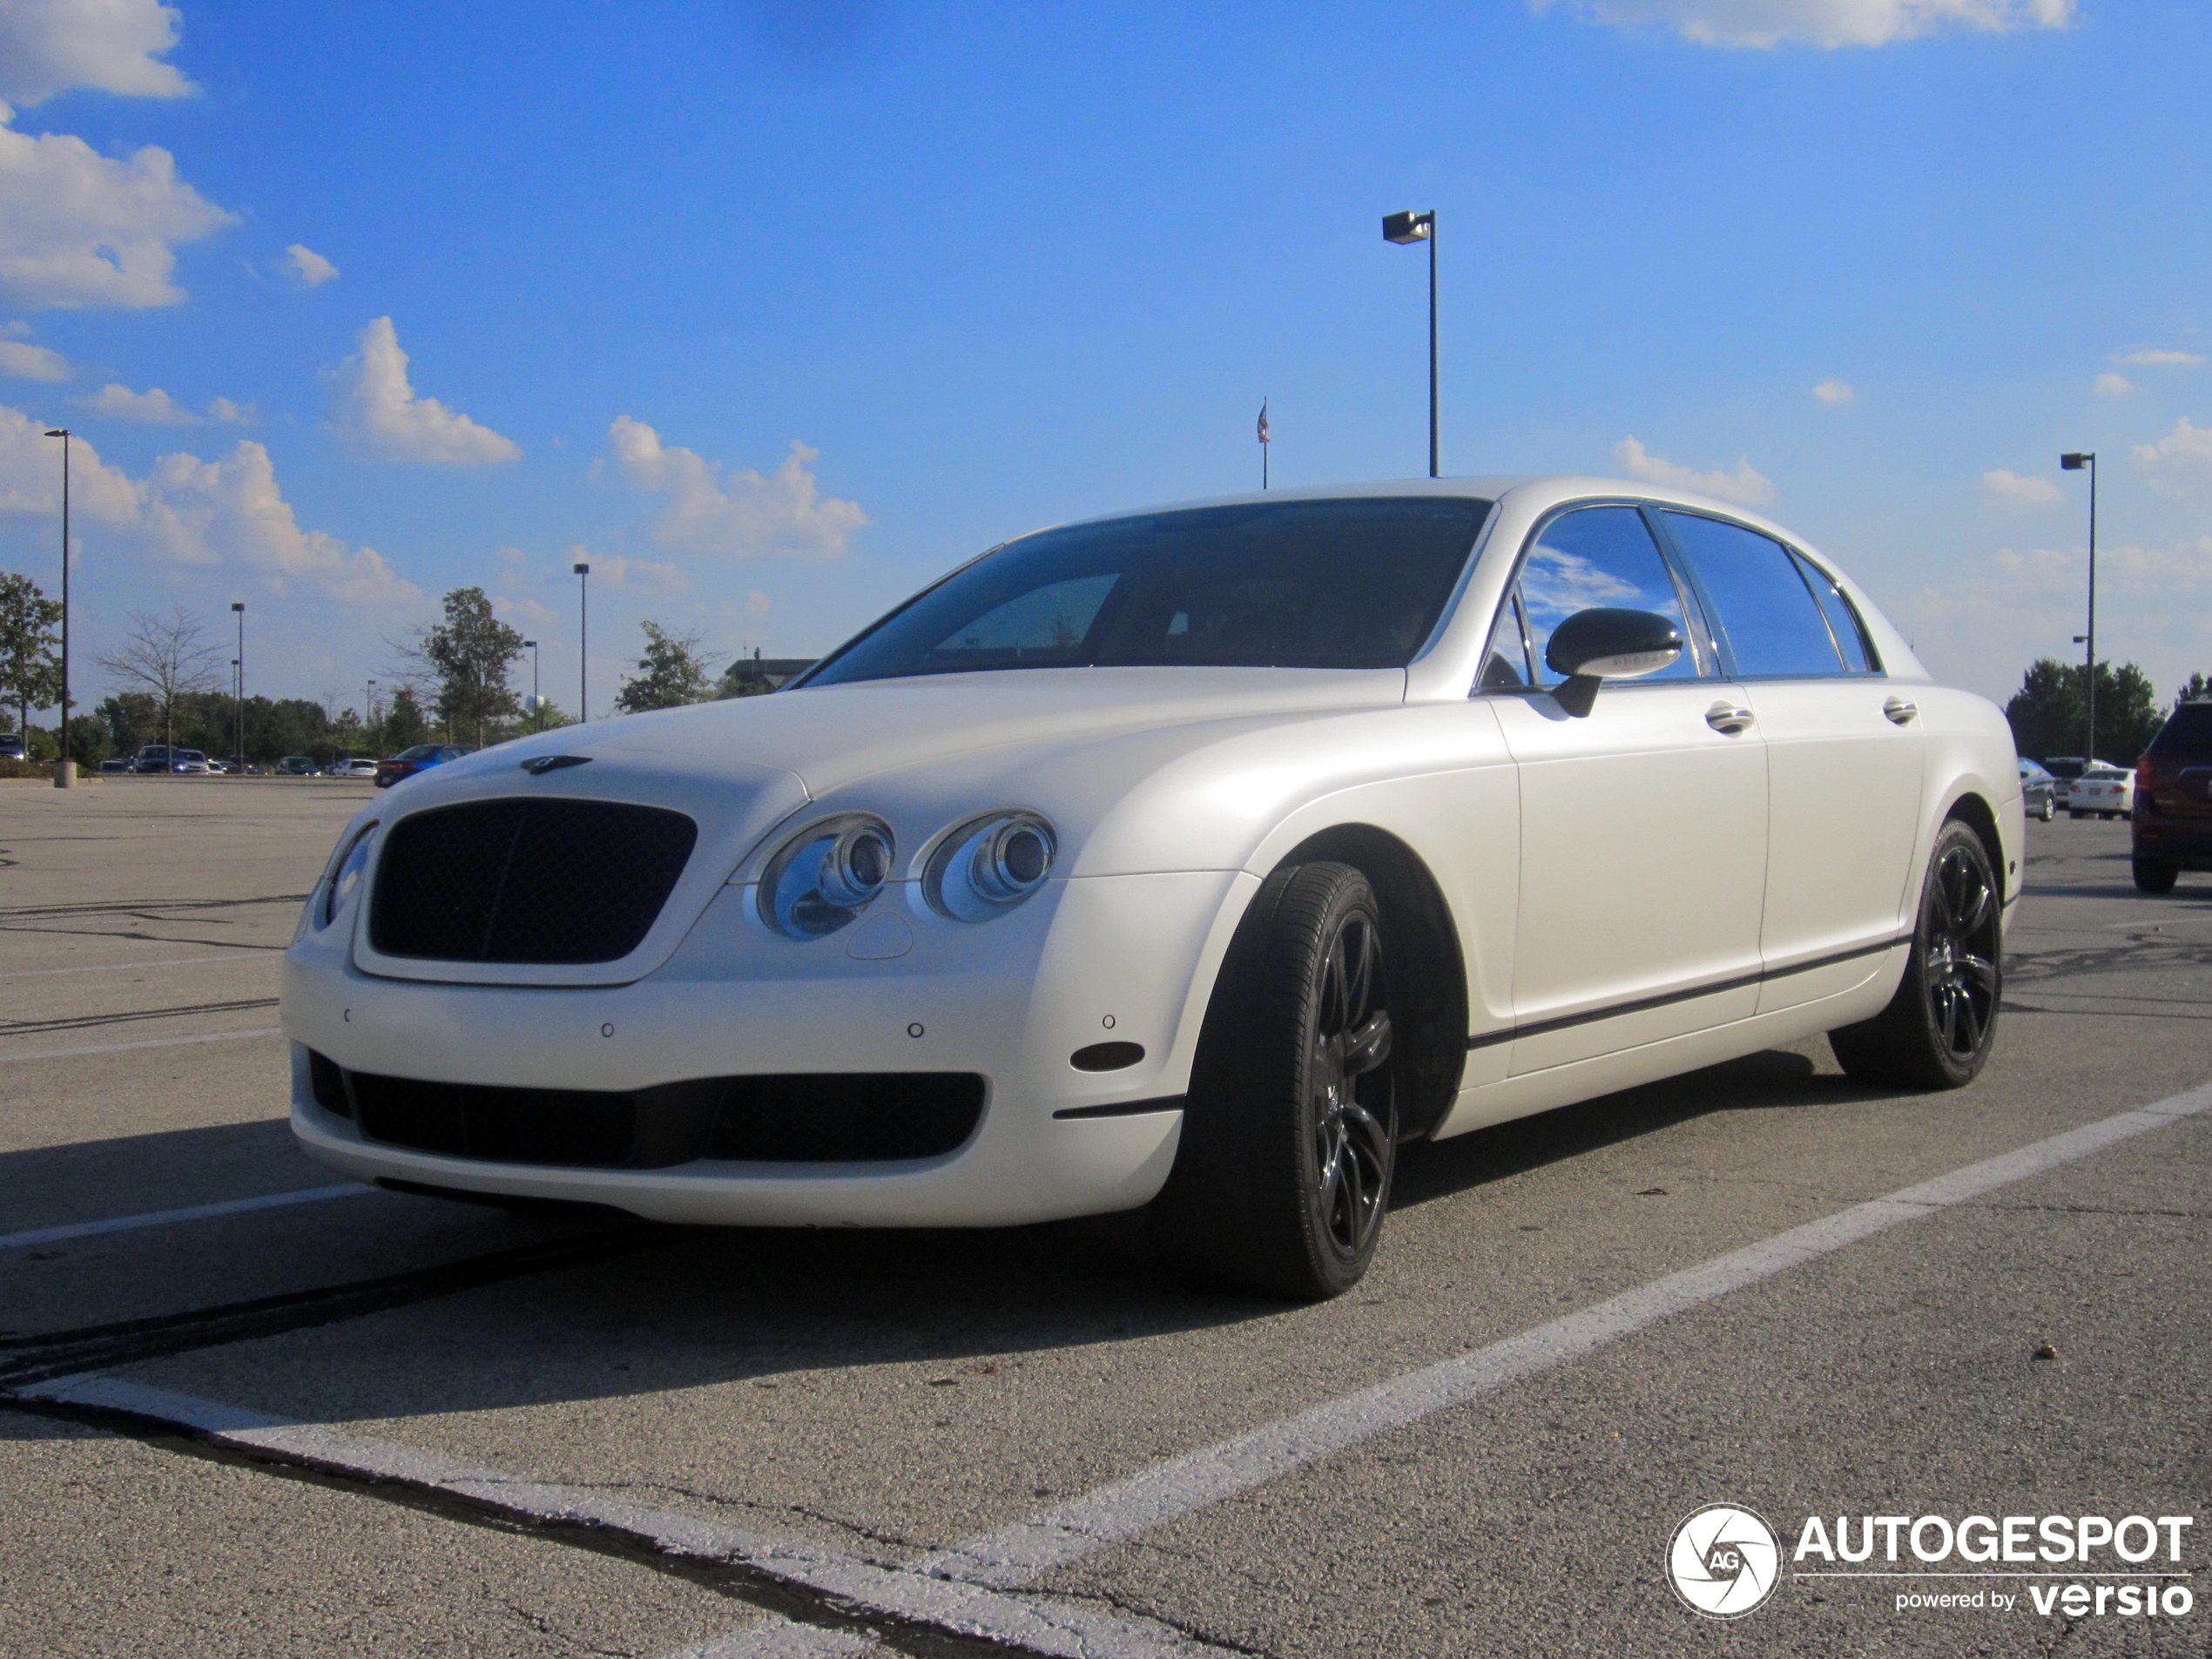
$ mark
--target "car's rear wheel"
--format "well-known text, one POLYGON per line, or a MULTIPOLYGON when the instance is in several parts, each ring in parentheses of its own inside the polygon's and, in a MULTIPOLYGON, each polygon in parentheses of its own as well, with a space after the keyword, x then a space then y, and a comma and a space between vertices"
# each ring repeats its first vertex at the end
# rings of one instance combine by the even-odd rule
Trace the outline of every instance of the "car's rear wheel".
POLYGON ((1952 820, 1939 834, 1925 876, 1911 950, 1903 978, 1890 1004, 1874 1018, 1830 1032, 1830 1043, 1843 1070, 1857 1080, 1892 1086, 1928 1089, 1958 1088, 1973 1081, 1986 1062, 1993 1042, 2001 995, 2001 899, 1988 854, 1979 835, 1963 821, 1952 820))
POLYGON ((1372 1260, 1386 1213, 1394 1163, 1396 1129, 1389 967, 1376 896, 1363 873, 1345 863, 1318 862, 1278 871, 1260 889, 1237 934, 1205 1020, 1173 1171, 1152 1209, 1154 1239, 1164 1262, 1184 1276, 1210 1286, 1299 1299, 1332 1298, 1359 1281, 1372 1260))
POLYGON ((2133 878, 2135 886, 2141 893, 2156 895, 2170 893, 2176 884, 2180 869, 2175 864, 2137 857, 2133 861, 2133 878))

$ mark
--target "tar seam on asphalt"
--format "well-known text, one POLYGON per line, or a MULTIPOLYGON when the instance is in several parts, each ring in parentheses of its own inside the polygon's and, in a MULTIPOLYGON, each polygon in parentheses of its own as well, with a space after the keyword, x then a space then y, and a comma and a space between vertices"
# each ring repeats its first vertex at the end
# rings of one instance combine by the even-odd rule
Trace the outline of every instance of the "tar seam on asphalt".
POLYGON ((72 1016, 36 1021, 0 1021, 0 1037, 19 1036, 163 1018, 191 1016, 276 1007, 280 1000, 275 996, 162 1008, 94 1015, 72 1016))
MULTIPOLYGON (((1006 1593, 1106 1548, 1237 1496, 1320 1459, 1581 1358, 1651 1325, 1864 1240, 2212 1109, 2212 1083, 2040 1140, 1770 1237, 1485 1346, 1393 1378, 1192 1453, 1152 1464, 1048 1511, 946 1549, 906 1568, 879 1568, 809 1547, 771 1546, 753 1569, 790 1581, 801 1571, 777 1572, 779 1560, 807 1568, 806 1588, 830 1596, 840 1629, 809 1617, 799 1631, 779 1614, 688 1650, 714 1659, 762 1659, 792 1653, 794 1636, 819 1656, 861 1651, 875 1616, 988 1639, 996 1624, 998 1649, 1081 1656, 1112 1652, 1139 1659, 1231 1652, 1148 1618, 1159 1640, 1147 1646, 1136 1622, 1098 1619, 1078 1606, 1008 1597, 1006 1593), (1043 1634, 1028 1643, 1011 1633, 1032 1628, 1043 1634)), ((172 1431, 236 1440, 219 1420, 247 1422, 323 1447, 355 1446, 430 1470, 444 1461, 401 1448, 374 1448, 329 1432, 88 1374, 103 1366, 126 1362, 134 1332, 174 1323, 151 1319, 0 1344, 37 1353, 0 1381, 54 1403, 119 1409, 172 1431), (209 1428, 116 1401, 165 1399, 219 1420, 209 1428), (78 1359, 54 1369, 56 1342, 76 1342, 78 1359)), ((594 1504, 600 1514, 644 1518, 632 1535, 666 1550, 648 1530, 657 1514, 626 1505, 594 1504)), ((205 1312, 212 1315, 266 1306, 280 1329, 293 1328, 281 1307, 327 1291, 205 1312)), ((543 1525, 577 1521, 573 1505, 557 1514, 483 1500, 543 1525)), ((469 1471, 469 1483, 574 1493, 485 1471, 469 1471)), ((262 1332, 224 1329, 156 1352, 178 1352, 262 1332)), ((368 1495, 406 1475, 354 1464, 368 1495)), ((664 1516, 683 1534, 740 1536, 685 1516, 664 1516)), ((347 1467, 335 1453, 292 1455, 334 1473, 347 1467)), ((918 1653, 906 1628, 880 1638, 918 1653)), ((324 1323, 346 1312, 313 1311, 296 1323, 324 1323)), ((415 1482, 449 1491, 453 1483, 418 1477, 415 1482)), ((0 1400, 29 1410, 30 1400, 0 1400)))
POLYGON ((638 1250, 666 1238, 664 1230, 628 1223, 619 1230, 495 1252, 434 1267, 161 1316, 0 1339, 0 1389, 14 1388, 62 1377, 333 1323, 565 1266, 584 1264, 638 1250))

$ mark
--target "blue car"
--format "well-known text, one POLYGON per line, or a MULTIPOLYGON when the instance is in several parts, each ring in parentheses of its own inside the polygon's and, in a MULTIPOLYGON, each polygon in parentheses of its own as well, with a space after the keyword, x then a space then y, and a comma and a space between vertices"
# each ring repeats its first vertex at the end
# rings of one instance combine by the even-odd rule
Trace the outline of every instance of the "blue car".
POLYGON ((470 749, 455 745, 425 744, 408 748, 395 756, 376 763, 375 784, 378 788, 386 788, 420 772, 475 752, 470 749))

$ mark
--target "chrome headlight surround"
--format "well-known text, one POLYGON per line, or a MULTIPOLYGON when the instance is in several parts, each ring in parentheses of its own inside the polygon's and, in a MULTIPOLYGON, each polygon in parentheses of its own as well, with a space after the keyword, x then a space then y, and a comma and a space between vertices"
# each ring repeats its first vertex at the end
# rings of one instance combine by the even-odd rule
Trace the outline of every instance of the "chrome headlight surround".
POLYGON ((381 825, 374 819, 354 834, 334 856, 326 874, 309 900, 302 920, 317 932, 327 928, 359 891, 370 860, 374 840, 381 825))
POLYGON ((792 939, 806 940, 827 936, 849 924, 887 888, 894 868, 895 844, 890 828, 879 819, 865 813, 846 813, 816 822, 786 840, 764 869, 758 888, 759 914, 772 929, 792 939))
POLYGON ((961 824, 947 834, 927 863, 923 874, 923 894, 932 907, 951 919, 981 923, 1008 913, 1043 887, 1057 854, 1057 835, 1049 821, 1034 812, 1012 808, 993 813, 961 824))

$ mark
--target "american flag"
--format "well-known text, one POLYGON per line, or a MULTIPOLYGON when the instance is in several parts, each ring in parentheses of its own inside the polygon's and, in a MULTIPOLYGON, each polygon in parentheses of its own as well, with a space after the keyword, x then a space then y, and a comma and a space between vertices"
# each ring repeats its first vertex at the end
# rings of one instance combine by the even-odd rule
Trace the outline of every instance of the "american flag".
POLYGON ((1258 416, 1257 428, 1258 442, 1264 445, 1271 442, 1266 403, 1264 401, 1258 416))

